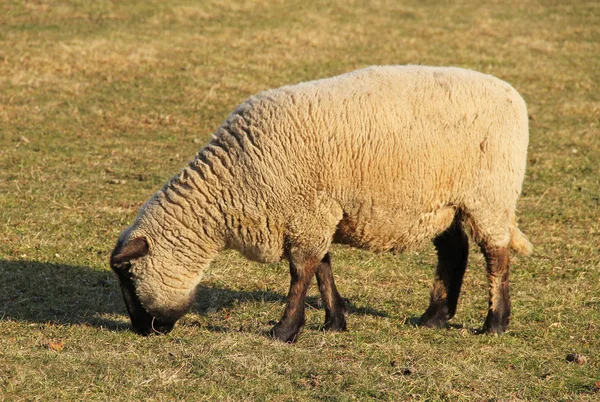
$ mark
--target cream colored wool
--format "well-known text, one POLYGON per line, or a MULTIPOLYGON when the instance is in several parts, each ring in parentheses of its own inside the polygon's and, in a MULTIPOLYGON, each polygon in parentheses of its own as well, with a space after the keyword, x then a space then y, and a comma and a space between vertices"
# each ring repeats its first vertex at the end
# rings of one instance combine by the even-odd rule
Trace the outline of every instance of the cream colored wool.
POLYGON ((459 212, 479 244, 500 247, 511 246, 522 254, 531 251, 531 245, 516 226, 515 209, 525 172, 528 137, 528 116, 523 98, 508 84, 489 75, 463 69, 416 66, 370 67, 343 75, 262 92, 242 103, 216 132, 212 140, 181 173, 172 179, 143 207, 133 225, 120 236, 123 243, 140 236, 147 238, 150 254, 132 262, 132 268, 140 301, 150 313, 186 305, 203 271, 220 249, 235 249, 254 261, 275 262, 284 257, 300 263, 309 258, 322 258, 333 240, 376 251, 391 250, 400 251, 415 248, 444 231, 459 212))

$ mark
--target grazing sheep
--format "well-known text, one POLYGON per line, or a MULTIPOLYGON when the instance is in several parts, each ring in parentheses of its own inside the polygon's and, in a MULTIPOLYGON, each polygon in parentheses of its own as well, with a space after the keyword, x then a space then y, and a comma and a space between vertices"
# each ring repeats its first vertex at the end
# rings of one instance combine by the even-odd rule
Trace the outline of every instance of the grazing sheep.
POLYGON ((533 248, 516 225, 515 210, 525 172, 528 137, 528 117, 523 99, 509 84, 488 75, 464 69, 417 66, 372 67, 331 78, 266 91, 245 101, 227 119, 204 149, 142 207, 134 223, 120 235, 110 263, 119 280, 134 329, 143 334, 168 332, 190 306, 202 271, 221 249, 235 249, 253 261, 273 263, 285 258, 290 262, 291 281, 287 305, 281 321, 271 331, 276 338, 289 342, 295 341, 304 322, 304 300, 311 278, 316 275, 326 311, 325 329, 345 330, 346 307, 334 284, 328 250, 333 241, 376 251, 413 249, 433 238, 439 259, 429 307, 421 318, 424 326, 442 326, 454 315, 467 261, 468 239, 462 225, 466 224, 485 255, 489 282, 489 309, 483 330, 498 333, 506 330, 509 320, 509 248, 525 254, 533 248))

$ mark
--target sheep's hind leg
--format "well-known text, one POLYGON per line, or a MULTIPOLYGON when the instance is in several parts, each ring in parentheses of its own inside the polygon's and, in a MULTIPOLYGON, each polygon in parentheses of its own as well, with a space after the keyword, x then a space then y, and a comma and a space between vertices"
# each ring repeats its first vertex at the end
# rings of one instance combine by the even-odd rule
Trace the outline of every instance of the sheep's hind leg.
POLYGON ((444 232, 435 238, 433 242, 437 250, 438 258, 438 262, 435 279, 431 290, 430 303, 428 308, 425 313, 421 316, 421 324, 427 327, 441 327, 445 325, 447 321, 455 315, 457 304, 468 259, 468 238, 463 229, 461 222, 457 216, 450 227, 444 232))
POLYGON ((340 295, 336 287, 332 271, 330 256, 328 252, 321 261, 316 270, 316 275, 320 293, 325 305, 325 319, 324 330, 346 331, 346 320, 347 310, 346 305, 343 299, 340 295))
POLYGON ((290 267, 291 281, 288 296, 288 300, 282 319, 271 329, 271 335, 275 338, 287 343, 291 343, 295 342, 305 321, 305 299, 308 288, 319 263, 319 259, 310 259, 306 262, 300 263, 295 262, 294 259, 290 258, 290 267))
POLYGON ((483 328, 483 332, 488 333, 503 333, 507 328, 509 323, 511 306, 509 292, 509 251, 508 247, 497 247, 482 245, 482 251, 486 259, 488 280, 489 284, 489 306, 488 313, 483 328))

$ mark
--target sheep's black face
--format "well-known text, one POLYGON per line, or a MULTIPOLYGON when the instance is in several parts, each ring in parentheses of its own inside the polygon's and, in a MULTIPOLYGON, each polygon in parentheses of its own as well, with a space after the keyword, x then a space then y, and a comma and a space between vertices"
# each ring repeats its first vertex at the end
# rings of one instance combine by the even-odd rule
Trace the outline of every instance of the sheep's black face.
POLYGON ((166 334, 172 330, 179 316, 167 318, 166 315, 161 317, 156 317, 148 313, 142 305, 135 291, 134 282, 131 276, 129 263, 126 263, 112 269, 117 275, 125 302, 127 310, 129 314, 134 331, 139 334, 146 336, 152 334, 166 334))
POLYGON ((187 312, 187 307, 183 309, 171 309, 167 311, 149 313, 144 307, 136 291, 136 285, 132 270, 132 262, 148 254, 148 245, 144 238, 139 238, 130 242, 125 246, 118 244, 111 256, 110 266, 118 278, 127 309, 135 332, 142 335, 159 334, 166 334, 172 330, 177 320, 187 312))

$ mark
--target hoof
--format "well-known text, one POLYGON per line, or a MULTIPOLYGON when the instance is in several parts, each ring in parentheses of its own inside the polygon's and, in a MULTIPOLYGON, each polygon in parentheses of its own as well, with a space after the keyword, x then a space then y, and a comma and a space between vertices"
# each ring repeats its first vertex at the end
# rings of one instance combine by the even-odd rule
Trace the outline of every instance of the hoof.
POLYGON ((336 332, 346 331, 347 329, 346 319, 344 314, 340 314, 329 317, 326 317, 325 323, 322 330, 331 331, 338 331, 336 332))
POLYGON ((421 316, 420 321, 420 325, 431 328, 441 328, 445 326, 447 322, 450 318, 448 311, 448 307, 445 305, 438 304, 436 305, 430 305, 426 312, 421 316))
POLYGON ((500 334, 506 331, 508 327, 510 321, 508 316, 504 317, 500 317, 496 314, 490 312, 486 318, 483 327, 482 332, 488 334, 500 334))
POLYGON ((286 326, 280 322, 272 328, 270 332, 270 336, 276 339, 286 343, 295 343, 299 335, 301 327, 299 326, 286 326))

